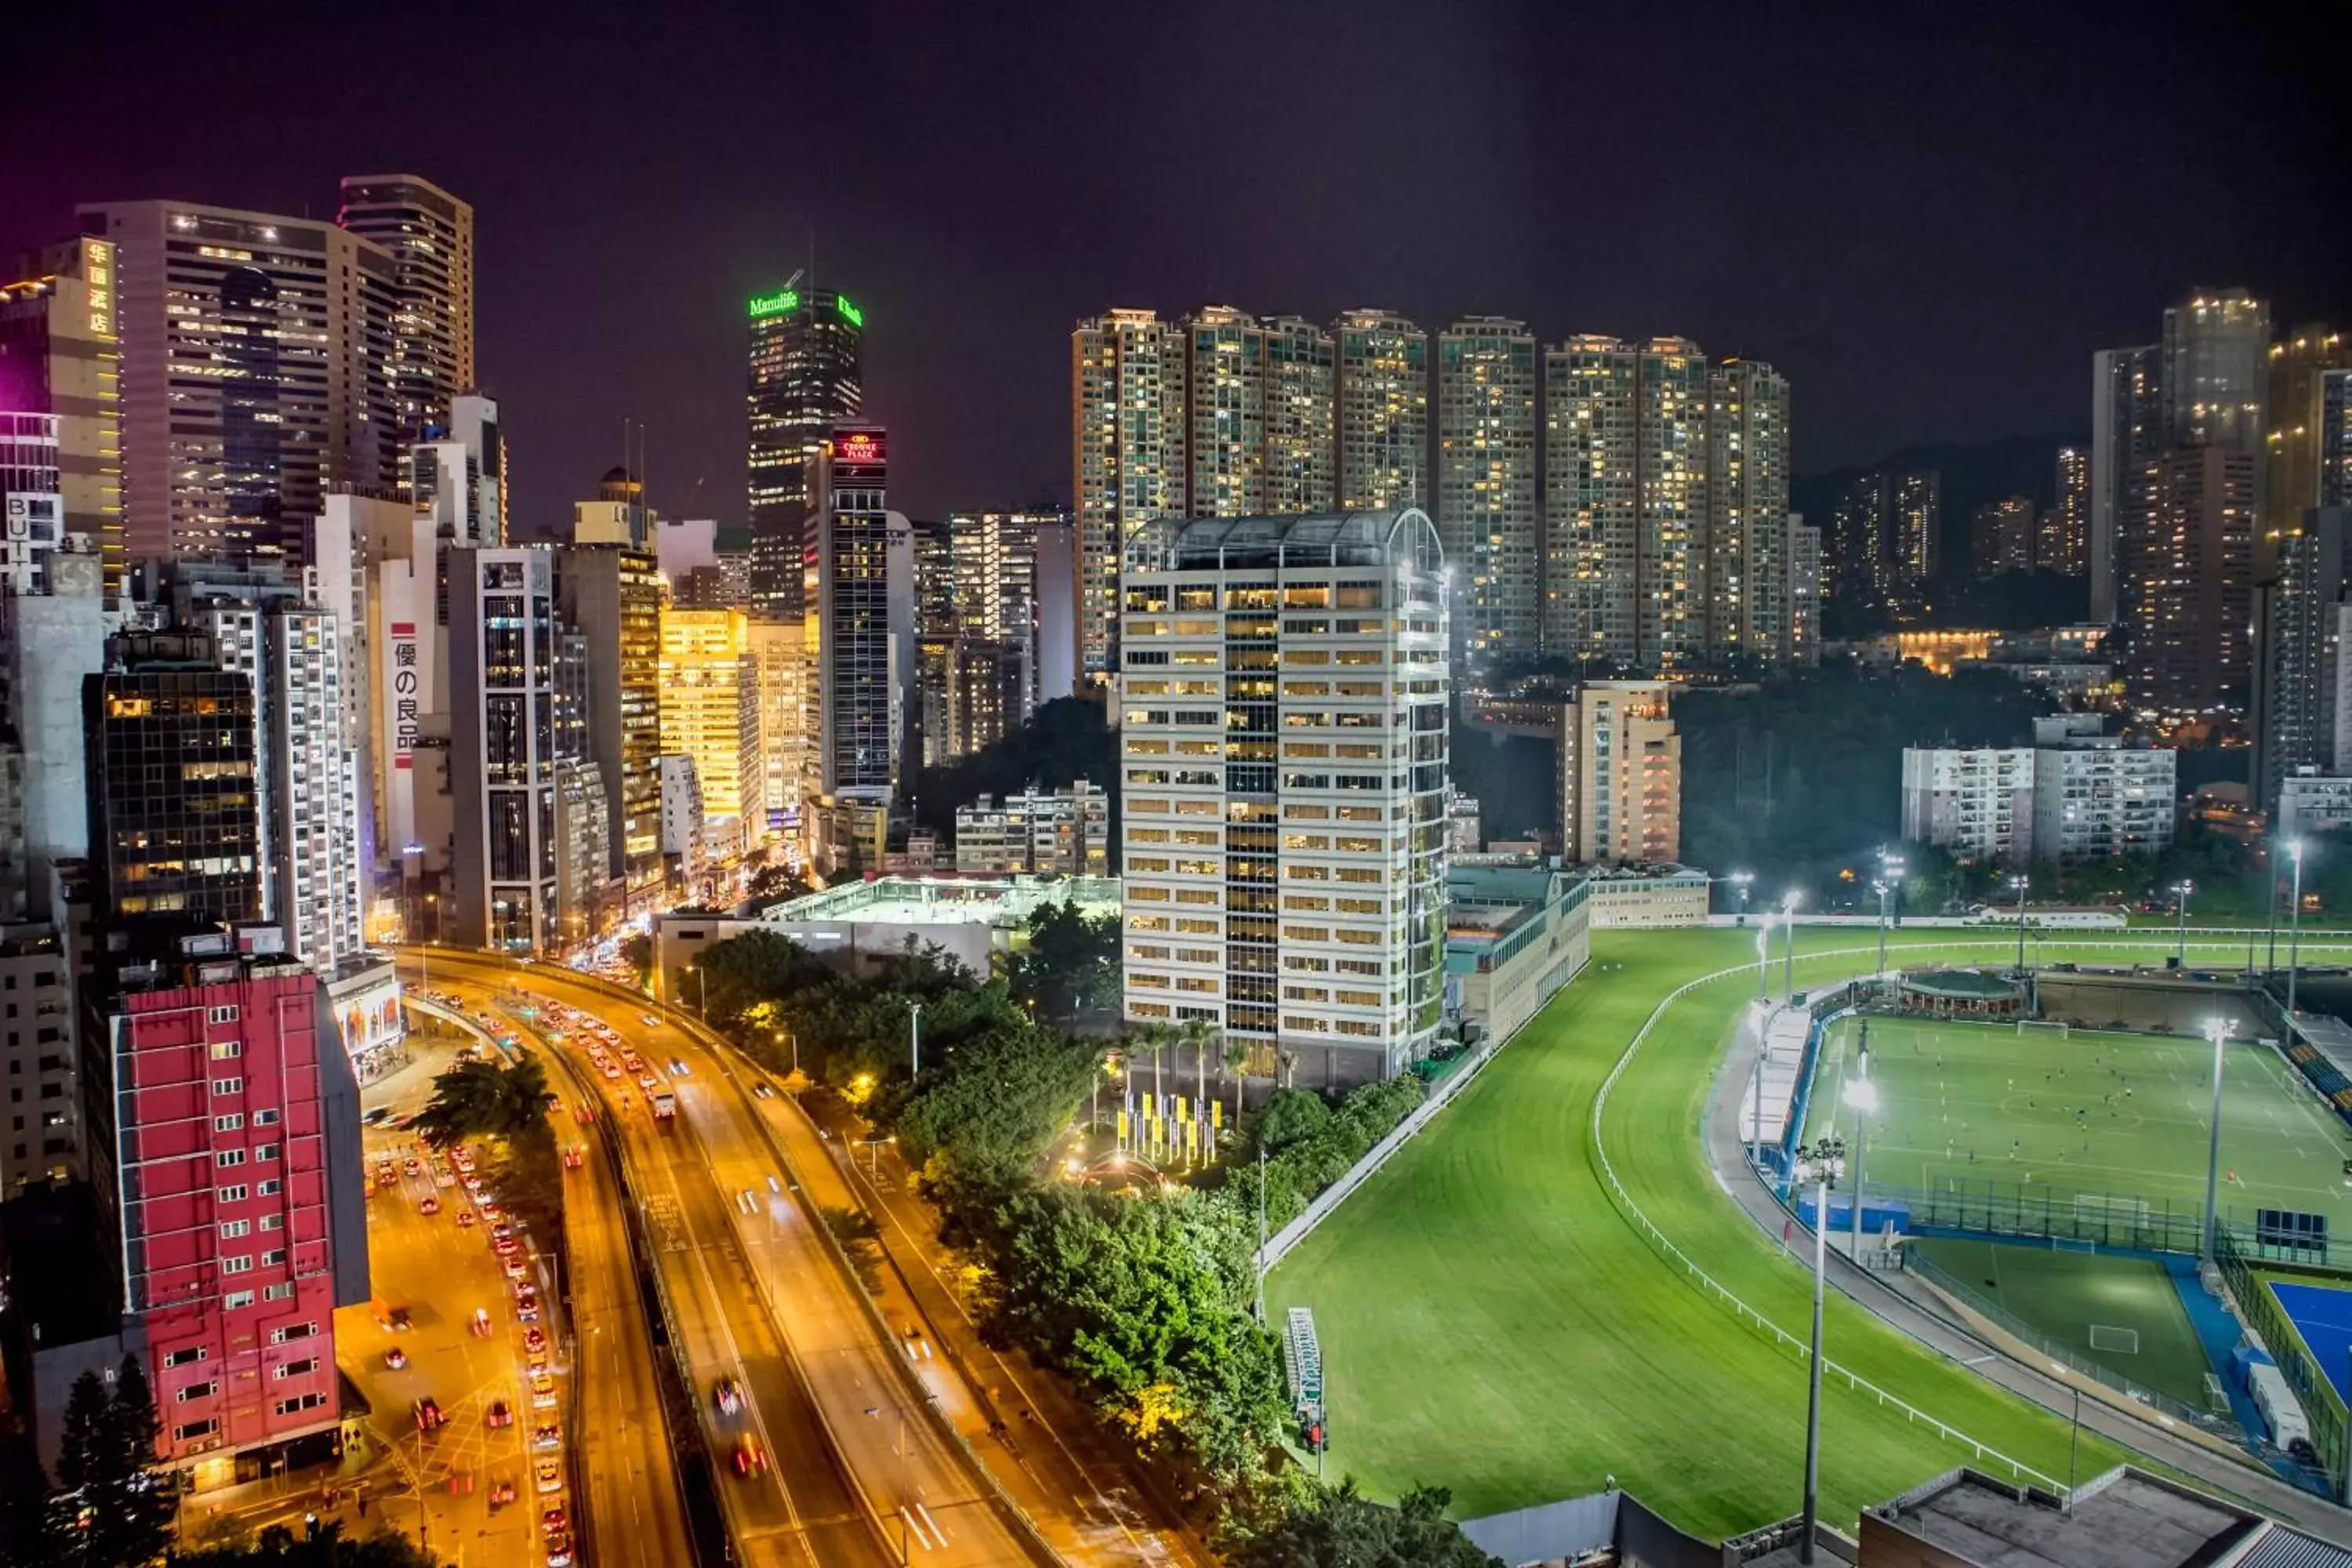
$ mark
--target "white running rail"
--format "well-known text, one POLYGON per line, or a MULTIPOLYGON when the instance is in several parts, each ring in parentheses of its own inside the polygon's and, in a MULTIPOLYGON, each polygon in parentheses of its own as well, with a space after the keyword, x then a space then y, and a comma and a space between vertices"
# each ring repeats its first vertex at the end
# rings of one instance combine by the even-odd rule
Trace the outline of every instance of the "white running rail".
MULTIPOLYGON (((1612 1069, 1596 1096, 1592 1114, 1592 1145, 1605 1180, 1620 1206, 1654 1244, 1682 1268, 1703 1292, 1730 1308, 1736 1318, 1747 1320, 1796 1351, 1801 1360, 1811 1358, 1810 1338, 1790 1333, 1716 1280, 1696 1263, 1642 1211, 1616 1173, 1602 1139, 1602 1116, 1609 1094, 1660 1017, 1687 992, 1715 981, 1748 974, 1755 963, 1744 963, 1690 980, 1659 1001, 1612 1069)), ((2055 1495, 2064 1496, 2069 1489, 2063 1483, 1921 1410, 1832 1360, 1823 1360, 1824 1376, 1833 1373, 1846 1382, 1851 1392, 1874 1394, 1879 1405, 1902 1410, 1908 1423, 1928 1426, 1943 1439, 1969 1449, 1979 1461, 1991 1459, 2008 1468, 2013 1478, 2029 1480, 2055 1495)), ((1801 956, 1807 961, 1875 953, 1874 946, 1812 952, 1801 956)), ((2007 946, 2000 942, 1938 943, 1935 946, 2007 946)))

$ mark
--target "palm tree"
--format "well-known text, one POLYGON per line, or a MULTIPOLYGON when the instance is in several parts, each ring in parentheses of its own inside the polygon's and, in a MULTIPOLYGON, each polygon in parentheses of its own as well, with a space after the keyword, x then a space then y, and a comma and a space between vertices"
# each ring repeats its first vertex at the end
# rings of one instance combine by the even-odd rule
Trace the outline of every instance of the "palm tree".
POLYGON ((445 1148, 468 1137, 483 1135, 514 1138, 544 1127, 548 1092, 545 1067, 531 1052, 522 1051, 510 1066, 479 1058, 458 1063, 435 1079, 433 1098, 413 1124, 426 1143, 445 1148))
POLYGON ((1246 1045, 1227 1039, 1223 1055, 1223 1065, 1232 1080, 1234 1093, 1233 1121, 1238 1129, 1242 1113, 1242 1099, 1244 1078, 1241 1070, 1248 1062, 1252 1052, 1246 1045))

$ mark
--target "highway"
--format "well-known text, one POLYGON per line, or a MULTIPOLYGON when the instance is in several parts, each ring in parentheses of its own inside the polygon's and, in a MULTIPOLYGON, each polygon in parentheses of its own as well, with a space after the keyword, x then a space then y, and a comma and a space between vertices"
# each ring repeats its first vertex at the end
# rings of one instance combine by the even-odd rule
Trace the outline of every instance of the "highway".
MULTIPOLYGON (((811 1401, 740 1236, 732 1191, 723 1192, 702 1149, 698 1121, 720 1116, 717 1103, 698 1104, 689 1085, 677 1131, 656 1131, 637 1085, 607 1083, 588 1072, 602 1090, 608 1123, 622 1142, 629 1185, 647 1221, 658 1273, 677 1329, 677 1342, 740 1562, 755 1564, 820 1564, 877 1568, 896 1559, 854 1486, 836 1465, 824 1422, 811 1401), (749 1437, 765 1461, 749 1476, 735 1477, 730 1459, 740 1441, 749 1437), (730 1377, 745 1391, 744 1408, 732 1415, 719 1411, 713 1392, 730 1377)), ((671 1029, 648 1030, 632 1007, 566 979, 562 970, 509 967, 496 959, 434 951, 433 981, 476 1005, 507 1006, 518 985, 538 1000, 560 1000, 604 1019, 658 1072, 683 1050, 693 1050, 709 1082, 718 1082, 718 1067, 671 1029)), ((634 1418, 642 1426, 657 1422, 657 1406, 649 1401, 634 1418)), ((584 1066, 575 1043, 559 1049, 567 1066, 584 1066)), ((600 1562, 605 1531, 597 1524, 600 1562)))

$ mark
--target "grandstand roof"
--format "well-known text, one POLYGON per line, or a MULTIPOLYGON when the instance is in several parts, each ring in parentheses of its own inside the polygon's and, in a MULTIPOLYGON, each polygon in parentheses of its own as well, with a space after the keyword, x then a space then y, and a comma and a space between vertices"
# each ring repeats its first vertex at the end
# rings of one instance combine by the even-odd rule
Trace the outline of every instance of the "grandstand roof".
POLYGON ((2020 994, 2020 988, 2016 983, 2003 977, 1971 970, 1905 972, 1902 977, 1903 986, 1930 994, 1966 998, 2004 998, 2020 994))
POLYGON ((2209 1496, 2128 1467, 2120 1467, 2076 1489, 2069 1506, 2045 1492, 2025 1489, 1970 1469, 1950 1471, 1882 1506, 1864 1510, 1862 1538, 1865 1561, 1871 1556, 1873 1537, 1882 1532, 1941 1552, 1937 1560, 2001 1568, 2179 1568, 2236 1559, 2231 1553, 2242 1545, 2281 1535, 2319 1550, 2326 1555, 2284 1560, 2344 1568, 2352 1556, 2209 1496))
POLYGON ((780 926, 843 921, 874 924, 1018 924, 1040 905, 1071 899, 1089 912, 1116 911, 1120 906, 1119 884, 1117 879, 1022 876, 978 878, 893 876, 842 884, 767 909, 757 917, 762 925, 780 926))

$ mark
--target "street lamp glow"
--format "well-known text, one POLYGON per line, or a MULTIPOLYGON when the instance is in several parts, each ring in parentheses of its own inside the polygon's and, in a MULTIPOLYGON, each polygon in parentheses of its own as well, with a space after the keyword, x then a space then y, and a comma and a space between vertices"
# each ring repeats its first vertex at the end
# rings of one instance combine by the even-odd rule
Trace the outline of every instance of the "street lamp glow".
POLYGON ((1793 963, 1795 938, 1794 928, 1794 913, 1801 899, 1801 889, 1792 889, 1785 894, 1782 901, 1783 921, 1786 931, 1786 942, 1784 952, 1784 990, 1789 997, 1793 999, 1793 963))

